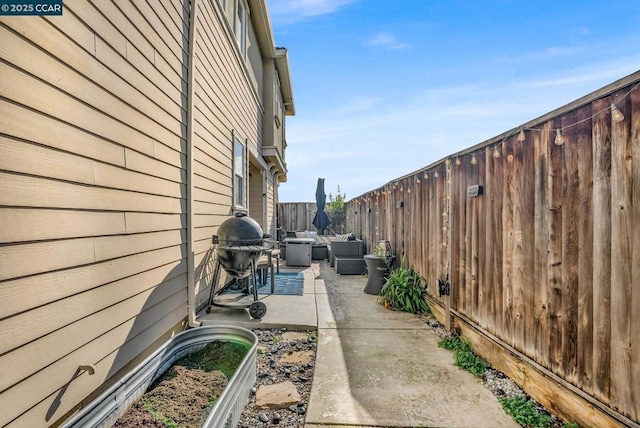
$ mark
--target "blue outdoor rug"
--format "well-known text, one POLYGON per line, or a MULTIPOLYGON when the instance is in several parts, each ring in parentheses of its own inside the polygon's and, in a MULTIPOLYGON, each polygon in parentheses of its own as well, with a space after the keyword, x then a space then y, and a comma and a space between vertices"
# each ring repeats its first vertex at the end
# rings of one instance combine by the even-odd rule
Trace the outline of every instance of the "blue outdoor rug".
MULTIPOLYGON (((274 295, 303 295, 304 281, 303 273, 285 273, 275 274, 275 288, 274 295)), ((267 276, 266 284, 258 286, 258 294, 263 295, 271 294, 271 285, 270 272, 267 276)), ((222 294, 227 294, 240 293, 240 287, 231 286, 224 290, 222 294)))

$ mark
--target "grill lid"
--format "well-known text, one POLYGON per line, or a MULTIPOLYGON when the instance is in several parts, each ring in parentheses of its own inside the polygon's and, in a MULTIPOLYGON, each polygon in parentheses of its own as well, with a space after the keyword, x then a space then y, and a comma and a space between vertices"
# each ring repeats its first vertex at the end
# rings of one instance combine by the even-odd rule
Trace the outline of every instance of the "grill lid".
POLYGON ((256 221, 249 217, 244 213, 239 212, 224 221, 220 226, 218 230, 217 239, 220 245, 225 247, 246 246, 262 246, 264 237, 263 232, 260 226, 256 221))
POLYGON ((244 213, 236 213, 235 216, 226 219, 220 226, 218 230, 218 234, 213 236, 214 243, 218 243, 217 252, 219 260, 222 266, 232 277, 239 278, 244 278, 251 274, 251 263, 255 264, 257 260, 265 249, 263 246, 263 241, 264 237, 262 229, 259 224, 244 213))

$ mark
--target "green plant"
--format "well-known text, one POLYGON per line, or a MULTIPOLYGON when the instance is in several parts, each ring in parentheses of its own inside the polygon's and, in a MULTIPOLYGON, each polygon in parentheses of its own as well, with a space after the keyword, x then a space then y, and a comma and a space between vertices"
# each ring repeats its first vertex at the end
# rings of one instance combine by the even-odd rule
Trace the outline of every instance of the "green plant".
POLYGON ((471 373, 477 377, 481 377, 485 372, 489 364, 485 360, 474 353, 467 339, 462 339, 458 336, 447 336, 440 341, 437 346, 454 352, 454 357, 455 365, 471 373))
POLYGON ((192 369, 200 369, 207 372, 215 370, 220 370, 229 380, 231 378, 242 361, 250 347, 245 343, 232 341, 216 341, 207 344, 203 349, 188 355, 177 361, 175 365, 180 365, 192 369))
POLYGON ((551 416, 540 410, 534 401, 525 397, 512 397, 499 400, 505 411, 512 416, 517 423, 524 427, 541 428, 546 428, 551 426, 553 420, 551 416))
POLYGON ((393 310, 413 313, 428 312, 430 310, 425 300, 426 288, 426 283, 424 277, 410 267, 406 267, 404 258, 403 257, 400 267, 391 271, 387 279, 380 292, 379 301, 385 307, 393 310))
POLYGON ((330 192, 328 196, 329 202, 327 202, 325 208, 333 229, 339 233, 343 233, 346 218, 345 207, 346 194, 340 194, 340 188, 338 185, 337 189, 337 193, 335 198, 330 192))
POLYGON ((381 243, 380 243, 376 245, 373 252, 374 256, 379 257, 385 257, 385 246, 381 243))

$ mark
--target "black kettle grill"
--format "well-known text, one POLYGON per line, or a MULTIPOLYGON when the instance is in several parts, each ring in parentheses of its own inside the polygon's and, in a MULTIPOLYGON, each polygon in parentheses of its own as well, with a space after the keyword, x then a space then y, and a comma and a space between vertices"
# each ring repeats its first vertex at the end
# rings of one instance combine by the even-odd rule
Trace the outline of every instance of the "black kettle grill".
POLYGON ((210 313, 212 306, 216 306, 240 308, 249 308, 249 313, 253 319, 261 319, 266 313, 266 305, 258 299, 258 295, 256 279, 256 265, 259 258, 267 248, 263 246, 263 240, 269 236, 264 235, 262 229, 258 223, 244 213, 237 213, 232 217, 227 218, 219 227, 217 235, 213 235, 213 244, 217 244, 217 254, 212 285, 206 312, 210 313), (217 286, 222 267, 232 279, 230 283, 219 288, 217 286), (224 290, 235 285, 239 285, 245 290, 239 295, 221 295, 224 290), (242 285, 244 279, 246 287, 242 285))

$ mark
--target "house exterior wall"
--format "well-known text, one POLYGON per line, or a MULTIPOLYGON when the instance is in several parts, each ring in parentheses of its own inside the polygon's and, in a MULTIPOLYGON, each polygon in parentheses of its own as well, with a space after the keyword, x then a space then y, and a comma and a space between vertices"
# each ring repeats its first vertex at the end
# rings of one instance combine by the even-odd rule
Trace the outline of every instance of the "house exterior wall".
MULTIPOLYGON (((217 0, 198 1, 194 58, 193 139, 188 134, 190 2, 144 1, 96 2, 66 0, 62 17, 0 17, 0 281, 0 409, 0 427, 53 427, 113 382, 126 370, 163 343, 169 336, 187 327, 188 307, 188 277, 193 269, 196 306, 204 304, 211 281, 212 261, 211 235, 232 211, 232 159, 234 134, 239 136, 256 156, 261 156, 263 101, 257 79, 262 79, 262 71, 248 64, 238 48, 229 14, 223 13, 217 0), (86 363, 96 367, 93 376, 77 368, 86 363), (189 263, 188 248, 193 250, 193 266, 189 263), (189 143, 193 160, 188 160, 189 143)), ((266 55, 257 40, 249 45, 249 55, 266 55)), ((235 2, 226 0, 228 10, 235 2)))

